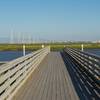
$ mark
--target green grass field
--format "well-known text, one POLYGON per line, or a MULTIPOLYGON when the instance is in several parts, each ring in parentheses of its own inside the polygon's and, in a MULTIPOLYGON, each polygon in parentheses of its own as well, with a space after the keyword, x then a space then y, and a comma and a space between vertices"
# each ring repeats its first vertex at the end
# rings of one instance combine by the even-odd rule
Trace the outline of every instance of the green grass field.
MULTIPOLYGON (((81 47, 81 43, 47 43, 49 44, 43 43, 45 46, 50 46, 52 51, 56 51, 61 50, 65 47, 72 48, 76 48, 80 49, 81 47)), ((23 44, 0 44, 0 51, 13 51, 11 50, 15 51, 19 51, 23 49, 23 44)), ((37 50, 41 48, 42 44, 25 44, 26 46, 26 50, 31 51, 37 50)), ((100 44, 98 43, 85 43, 84 46, 84 48, 90 49, 88 48, 92 49, 96 49, 100 48, 100 44)))

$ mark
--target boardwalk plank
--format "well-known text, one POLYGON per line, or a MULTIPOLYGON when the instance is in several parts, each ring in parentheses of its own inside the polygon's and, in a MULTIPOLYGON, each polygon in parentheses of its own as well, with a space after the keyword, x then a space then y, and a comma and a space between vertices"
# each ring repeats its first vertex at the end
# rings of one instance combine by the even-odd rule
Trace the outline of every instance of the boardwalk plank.
POLYGON ((13 100, 78 100, 78 98, 73 86, 69 75, 65 65, 59 52, 51 52, 51 53, 46 56, 46 57, 41 63, 38 67, 32 74, 30 77, 23 86, 19 89, 18 93, 14 96, 13 100))

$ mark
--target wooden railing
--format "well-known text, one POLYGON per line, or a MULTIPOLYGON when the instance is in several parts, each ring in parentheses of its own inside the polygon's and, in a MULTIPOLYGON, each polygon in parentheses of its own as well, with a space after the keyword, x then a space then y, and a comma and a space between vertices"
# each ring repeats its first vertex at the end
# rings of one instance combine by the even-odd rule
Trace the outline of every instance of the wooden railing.
POLYGON ((44 58, 50 51, 50 47, 46 47, 42 49, 34 52, 25 56, 19 58, 12 61, 1 66, 0 67, 0 100, 3 100, 8 98, 14 91, 22 82, 23 81, 24 81, 29 74, 34 71, 34 69, 38 68, 37 67, 44 58))
POLYGON ((82 52, 82 51, 75 49, 67 48, 63 50, 65 51, 64 52, 68 54, 70 56, 79 64, 80 64, 80 68, 81 67, 96 81, 100 86, 100 57, 97 56, 86 52, 82 52))

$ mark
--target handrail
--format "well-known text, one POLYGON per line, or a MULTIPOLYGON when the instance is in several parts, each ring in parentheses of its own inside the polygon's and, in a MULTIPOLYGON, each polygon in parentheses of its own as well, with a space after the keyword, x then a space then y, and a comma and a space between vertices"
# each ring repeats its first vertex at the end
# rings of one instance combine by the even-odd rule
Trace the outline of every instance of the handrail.
POLYGON ((9 97, 9 96, 14 90, 17 86, 19 86, 22 81, 25 80, 26 76, 31 72, 29 71, 36 69, 37 67, 44 58, 50 51, 50 47, 46 47, 44 48, 34 52, 22 57, 16 59, 5 64, 0 66, 0 100, 3 100, 9 97))
POLYGON ((64 51, 65 52, 72 57, 75 61, 81 65, 80 67, 83 67, 91 76, 93 78, 100 84, 100 57, 97 56, 86 52, 83 52, 77 49, 67 48, 65 48, 64 51))

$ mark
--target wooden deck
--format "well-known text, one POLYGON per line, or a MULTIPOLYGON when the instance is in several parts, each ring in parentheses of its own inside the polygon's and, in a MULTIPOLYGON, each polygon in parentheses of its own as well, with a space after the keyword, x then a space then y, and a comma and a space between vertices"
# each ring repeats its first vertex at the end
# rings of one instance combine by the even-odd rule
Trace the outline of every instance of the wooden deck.
POLYGON ((19 89, 18 93, 14 96, 13 100, 79 100, 79 99, 74 88, 72 84, 72 82, 69 75, 65 65, 61 56, 59 52, 51 52, 51 53, 46 56, 46 57, 38 67, 32 74, 23 86, 19 89))

